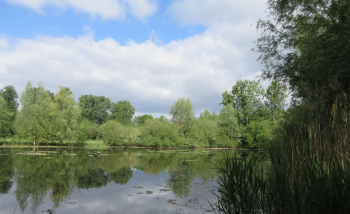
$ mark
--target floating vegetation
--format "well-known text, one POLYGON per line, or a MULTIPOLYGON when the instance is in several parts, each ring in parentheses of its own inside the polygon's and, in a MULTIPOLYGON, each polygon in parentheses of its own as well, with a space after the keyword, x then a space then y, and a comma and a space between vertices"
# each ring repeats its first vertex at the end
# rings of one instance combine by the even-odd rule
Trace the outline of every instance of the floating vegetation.
POLYGON ((143 188, 145 187, 139 186, 133 186, 133 188, 143 188))
POLYGON ((143 192, 139 192, 136 194, 143 194, 143 192))
POLYGON ((146 191, 146 194, 153 194, 153 191, 146 191))
POLYGON ((40 155, 38 156, 42 155, 46 155, 48 154, 40 153, 18 153, 16 154, 23 155, 40 155))
POLYGON ((159 191, 160 191, 163 192, 161 191, 166 192, 171 190, 169 189, 159 189, 159 191))

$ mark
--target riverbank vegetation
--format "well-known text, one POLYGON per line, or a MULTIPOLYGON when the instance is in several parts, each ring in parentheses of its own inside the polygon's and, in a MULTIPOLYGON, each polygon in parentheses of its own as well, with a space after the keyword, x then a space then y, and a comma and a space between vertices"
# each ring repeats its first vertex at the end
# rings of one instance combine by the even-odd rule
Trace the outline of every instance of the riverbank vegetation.
POLYGON ((223 107, 219 113, 211 112, 205 109, 197 118, 190 98, 179 98, 168 110, 169 117, 162 116, 155 118, 151 115, 134 116, 136 110, 129 101, 121 101, 114 103, 104 96, 82 95, 77 101, 69 88, 60 86, 56 93, 48 91, 40 81, 36 88, 29 81, 17 104, 17 92, 13 86, 7 86, 1 90, 0 103, 1 115, 0 124, 2 144, 9 145, 50 145, 61 146, 101 145, 102 140, 104 145, 119 146, 168 147, 186 147, 263 148, 272 137, 273 130, 280 125, 285 113, 284 109, 286 100, 286 86, 275 80, 265 91, 259 81, 245 80, 238 80, 230 91, 225 91, 222 95, 222 103, 223 107))
POLYGON ((267 172, 267 176, 262 176, 262 167, 255 166, 256 162, 237 158, 227 158, 225 167, 220 168, 221 173, 217 209, 222 213, 350 213, 350 188, 349 183, 350 177, 349 144, 350 124, 349 120, 350 112, 350 36, 349 32, 350 22, 350 4, 344 0, 330 1, 325 0, 315 1, 293 0, 289 1, 277 0, 269 0, 268 5, 271 19, 258 21, 258 28, 262 30, 262 35, 258 40, 256 50, 261 53, 260 60, 266 65, 261 77, 275 81, 277 80, 287 83, 292 92, 292 106, 284 116, 283 122, 273 133, 268 149, 272 166, 267 172))

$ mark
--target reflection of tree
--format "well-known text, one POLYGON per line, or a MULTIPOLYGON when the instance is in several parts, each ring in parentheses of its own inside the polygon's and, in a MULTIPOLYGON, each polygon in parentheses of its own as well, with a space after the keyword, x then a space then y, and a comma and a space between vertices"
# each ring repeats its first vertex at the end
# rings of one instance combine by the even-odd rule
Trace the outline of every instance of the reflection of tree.
POLYGON ((86 174, 77 178, 78 182, 77 183, 77 187, 80 188, 86 189, 93 188, 99 188, 108 184, 108 176, 106 172, 100 168, 95 168, 97 169, 88 169, 86 174))
POLYGON ((114 181, 116 184, 120 184, 122 185, 127 183, 133 176, 133 172, 129 166, 129 168, 125 167, 120 169, 116 172, 108 173, 108 176, 110 181, 114 181))
POLYGON ((190 166, 189 162, 184 161, 180 161, 173 167, 169 168, 168 172, 170 176, 167 180, 166 182, 168 186, 173 192, 177 197, 187 197, 189 192, 189 188, 185 186, 190 185, 191 185, 192 181, 194 178, 194 171, 192 167, 190 166))
POLYGON ((17 189, 15 193, 17 200, 22 211, 26 208, 28 203, 31 203, 32 212, 36 212, 38 207, 41 203, 43 198, 47 195, 48 191, 52 190, 50 197, 56 208, 72 193, 75 187, 87 189, 105 186, 112 181, 118 184, 125 184, 134 176, 130 166, 132 166, 147 173, 156 175, 160 172, 168 170, 170 176, 167 182, 169 188, 179 197, 187 196, 189 193, 189 189, 187 185, 191 185, 194 178, 198 177, 205 180, 216 175, 216 171, 211 163, 221 163, 224 155, 220 152, 215 152, 215 154, 194 154, 199 152, 178 153, 174 151, 162 151, 156 152, 153 150, 122 150, 107 150, 102 152, 110 155, 100 155, 88 156, 91 152, 87 150, 73 151, 77 155, 68 155, 71 151, 61 151, 56 154, 51 154, 47 156, 29 155, 15 155, 8 159, 8 156, 0 156, 0 193, 6 193, 11 188, 12 180, 17 183, 17 189))
POLYGON ((13 182, 12 180, 11 180, 13 176, 13 168, 12 159, 7 156, 0 156, 0 194, 5 194, 11 189, 13 182))

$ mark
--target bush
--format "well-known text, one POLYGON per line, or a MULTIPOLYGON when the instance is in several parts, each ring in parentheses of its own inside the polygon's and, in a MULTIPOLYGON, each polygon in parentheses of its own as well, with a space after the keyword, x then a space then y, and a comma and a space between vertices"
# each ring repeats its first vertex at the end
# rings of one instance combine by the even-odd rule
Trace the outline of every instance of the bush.
POLYGON ((180 137, 176 127, 175 124, 168 123, 164 121, 156 119, 147 119, 145 122, 145 126, 141 128, 142 132, 141 137, 142 135, 142 141, 144 145, 151 146, 155 146, 159 147, 166 146, 183 146, 183 141, 180 137))
POLYGON ((194 125, 190 130, 188 134, 188 137, 193 139, 197 141, 197 145, 201 147, 212 147, 217 146, 218 131, 219 129, 216 121, 215 120, 203 119, 196 119, 194 123, 194 125))
POLYGON ((75 137, 77 142, 82 143, 83 143, 88 140, 97 138, 99 133, 98 134, 98 129, 99 129, 98 125, 89 121, 89 120, 84 118, 79 124, 76 130, 75 131, 75 137))
POLYGON ((273 134, 273 127, 274 125, 272 121, 266 120, 262 120, 264 121, 256 122, 251 122, 246 128, 245 126, 245 130, 243 134, 243 141, 246 142, 248 147, 251 148, 261 148, 266 147, 268 143, 272 140, 273 134))
POLYGON ((119 123, 113 120, 110 120, 105 123, 100 127, 99 131, 102 137, 102 140, 106 143, 110 145, 130 145, 134 144, 138 141, 139 131, 132 127, 126 127, 119 123))

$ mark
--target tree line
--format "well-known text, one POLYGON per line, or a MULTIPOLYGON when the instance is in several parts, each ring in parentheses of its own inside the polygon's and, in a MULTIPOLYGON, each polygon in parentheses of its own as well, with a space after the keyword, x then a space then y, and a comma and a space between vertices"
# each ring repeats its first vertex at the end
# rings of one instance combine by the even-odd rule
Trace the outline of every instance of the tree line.
POLYGON ((72 92, 68 87, 60 86, 56 93, 48 91, 40 81, 35 88, 29 81, 19 99, 20 105, 17 101, 18 95, 13 86, 6 86, 0 92, 0 108, 1 114, 0 123, 1 137, 12 137, 16 139, 24 139, 31 142, 35 145, 39 143, 56 143, 75 142, 82 143, 91 139, 100 139, 109 145, 132 146, 151 146, 160 147, 164 146, 179 147, 236 147, 261 148, 272 136, 272 130, 276 127, 283 116, 286 99, 286 86, 277 81, 272 82, 270 86, 265 90, 259 81, 249 80, 238 80, 230 91, 225 91, 222 95, 222 103, 223 107, 219 113, 204 110, 197 119, 191 100, 187 98, 179 98, 169 109, 168 114, 172 117, 169 119, 163 115, 157 118, 147 114, 134 117, 135 109, 130 102, 125 100, 114 103, 104 96, 82 95, 77 102, 72 92))

